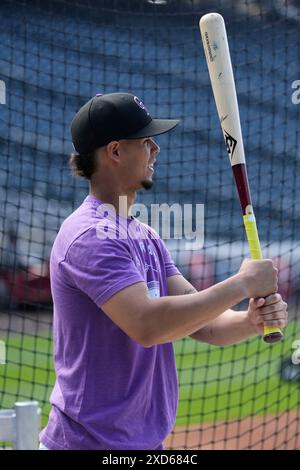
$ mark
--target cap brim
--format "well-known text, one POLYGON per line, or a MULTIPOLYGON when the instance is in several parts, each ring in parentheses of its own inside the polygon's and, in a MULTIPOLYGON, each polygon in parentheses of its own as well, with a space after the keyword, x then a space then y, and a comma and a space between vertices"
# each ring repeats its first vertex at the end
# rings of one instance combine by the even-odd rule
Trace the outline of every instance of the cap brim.
POLYGON ((166 133, 174 128, 179 124, 180 120, 162 119, 152 119, 152 121, 143 128, 141 129, 137 132, 125 138, 127 139, 131 139, 156 136, 162 134, 166 133))

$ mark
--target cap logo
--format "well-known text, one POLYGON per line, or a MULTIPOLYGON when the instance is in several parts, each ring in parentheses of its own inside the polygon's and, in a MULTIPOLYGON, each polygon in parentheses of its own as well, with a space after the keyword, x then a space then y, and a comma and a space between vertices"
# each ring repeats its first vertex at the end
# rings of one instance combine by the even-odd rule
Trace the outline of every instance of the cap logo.
POLYGON ((149 115, 150 114, 148 110, 142 101, 136 96, 134 96, 134 99, 135 103, 149 115))

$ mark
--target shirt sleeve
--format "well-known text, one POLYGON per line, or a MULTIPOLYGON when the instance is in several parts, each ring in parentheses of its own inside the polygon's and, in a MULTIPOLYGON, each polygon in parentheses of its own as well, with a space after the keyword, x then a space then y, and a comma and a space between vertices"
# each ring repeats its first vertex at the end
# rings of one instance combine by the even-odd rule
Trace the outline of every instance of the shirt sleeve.
POLYGON ((150 234, 150 237, 156 241, 158 243, 159 249, 163 257, 163 260, 165 269, 166 277, 169 277, 175 275, 179 275, 181 274, 175 264, 169 251, 164 242, 160 237, 158 233, 150 226, 145 226, 148 230, 150 234))
POLYGON ((111 298, 117 292, 135 283, 145 281, 142 275, 136 266, 131 255, 129 248, 125 240, 117 239, 98 239, 95 229, 91 229, 79 237, 71 246, 63 263, 64 263, 68 273, 75 286, 88 295, 99 307, 111 298))
POLYGON ((176 266, 169 251, 164 242, 160 238, 160 243, 162 252, 163 254, 165 267, 166 273, 166 277, 169 277, 174 275, 181 274, 177 267, 176 266))

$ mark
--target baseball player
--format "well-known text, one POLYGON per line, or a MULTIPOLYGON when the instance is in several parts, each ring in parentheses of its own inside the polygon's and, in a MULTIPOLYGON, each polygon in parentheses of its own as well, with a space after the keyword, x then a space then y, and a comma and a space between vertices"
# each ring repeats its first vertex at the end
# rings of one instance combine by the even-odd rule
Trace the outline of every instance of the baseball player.
POLYGON ((47 426, 40 434, 41 448, 62 450, 139 449, 162 449, 164 440, 174 427, 178 398, 178 388, 175 360, 172 342, 188 336, 202 342, 222 346, 239 342, 263 331, 263 324, 283 328, 287 322, 287 305, 277 293, 277 271, 271 260, 245 260, 238 273, 206 289, 199 292, 184 278, 174 264, 164 243, 153 229, 129 215, 138 190, 152 188, 155 165, 160 149, 153 137, 171 130, 178 124, 177 120, 153 119, 146 107, 138 97, 126 92, 94 96, 76 114, 71 125, 72 142, 76 151, 71 157, 70 164, 74 173, 89 180, 89 194, 78 208, 63 222, 53 246, 50 259, 51 283, 54 306, 54 355, 56 382, 50 399, 52 407, 47 426), (230 309, 244 299, 250 299, 248 309, 240 312, 230 309))

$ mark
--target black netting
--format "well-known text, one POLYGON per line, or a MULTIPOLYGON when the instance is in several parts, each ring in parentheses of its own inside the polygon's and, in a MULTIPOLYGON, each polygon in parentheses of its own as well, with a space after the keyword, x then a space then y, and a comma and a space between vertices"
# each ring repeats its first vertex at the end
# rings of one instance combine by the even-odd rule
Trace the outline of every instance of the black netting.
POLYGON ((0 366, 0 409, 12 407, 16 400, 39 400, 44 425, 47 421, 49 396, 54 380, 52 365, 52 312, 48 263, 52 243, 62 221, 84 198, 88 189, 85 181, 71 177, 67 163, 72 148, 69 129, 71 119, 80 106, 96 93, 126 91, 139 95, 154 116, 180 118, 181 124, 177 131, 157 138, 161 149, 153 190, 139 195, 139 203, 188 203, 205 205, 205 230, 204 247, 192 252, 179 240, 171 240, 168 245, 181 271, 197 288, 202 289, 235 273, 243 257, 248 254, 239 206, 214 104, 198 26, 199 17, 210 11, 219 11, 226 21, 237 88, 252 196, 264 255, 275 259, 280 269, 280 291, 290 304, 290 323, 285 332, 285 341, 270 346, 255 338, 234 346, 219 348, 184 339, 175 344, 180 385, 180 400, 176 427, 166 446, 175 449, 292 449, 300 447, 299 418, 299 366, 291 360, 295 340, 300 340, 298 309, 299 305, 300 218, 299 189, 299 112, 298 100, 300 45, 300 10, 296 1, 272 1, 122 0, 94 0, 18 1, 2 0, 0 6, 0 197, 0 339, 6 344, 7 362, 0 366))

